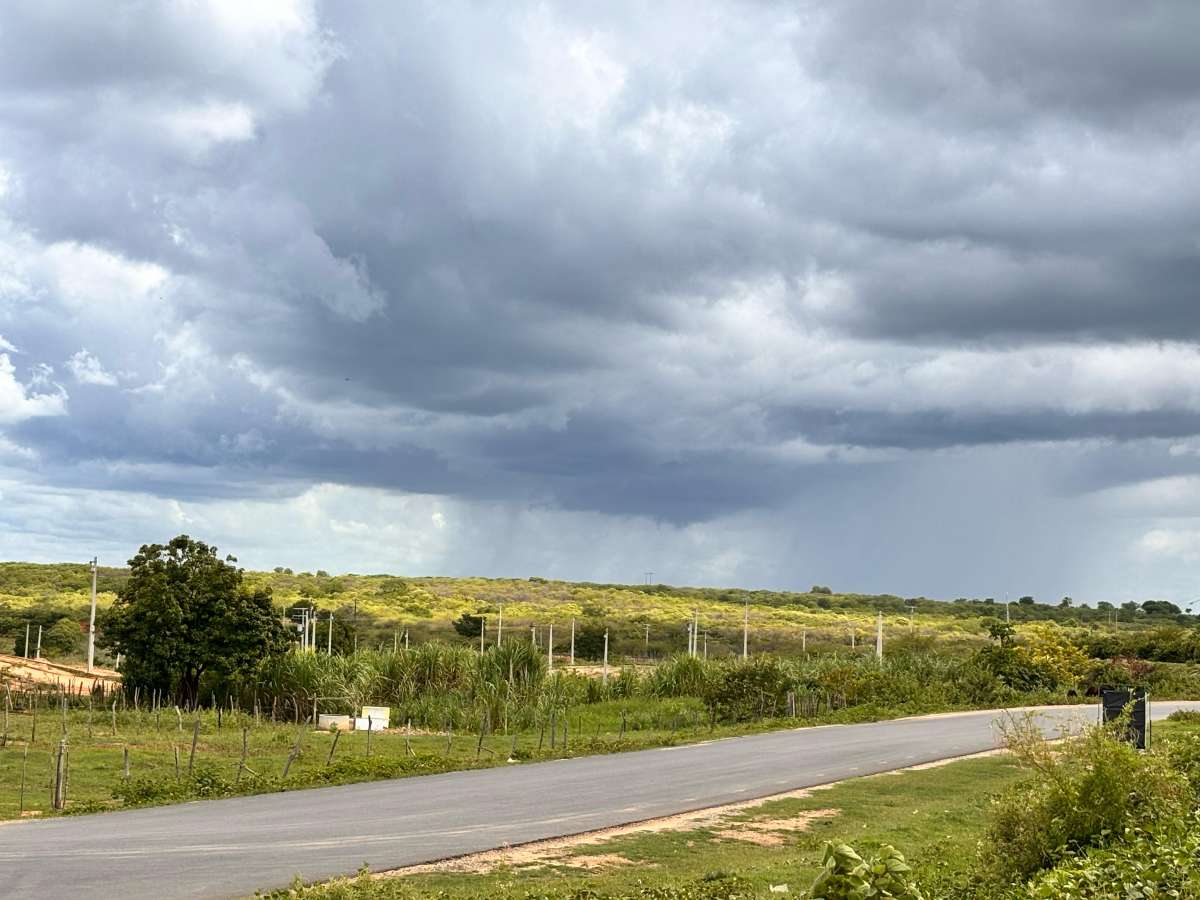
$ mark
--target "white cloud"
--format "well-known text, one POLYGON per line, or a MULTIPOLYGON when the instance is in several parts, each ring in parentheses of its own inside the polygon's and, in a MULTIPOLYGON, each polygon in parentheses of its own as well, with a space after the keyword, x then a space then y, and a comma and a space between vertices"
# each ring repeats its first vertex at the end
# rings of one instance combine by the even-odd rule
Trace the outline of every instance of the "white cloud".
POLYGON ((88 384, 106 386, 115 386, 119 383, 117 377, 105 370, 99 359, 84 348, 78 351, 66 361, 67 368, 70 370, 76 381, 82 384, 88 384))
POLYGON ((1178 561, 1189 563, 1200 561, 1200 530, 1184 529, 1158 528, 1147 532, 1138 539, 1134 548, 1137 555, 1143 559, 1153 561, 1178 561))
POLYGON ((7 353, 0 353, 0 425, 10 425, 37 417, 66 415, 68 394, 60 387, 52 393, 39 393, 31 391, 28 386, 17 380, 15 368, 7 353))

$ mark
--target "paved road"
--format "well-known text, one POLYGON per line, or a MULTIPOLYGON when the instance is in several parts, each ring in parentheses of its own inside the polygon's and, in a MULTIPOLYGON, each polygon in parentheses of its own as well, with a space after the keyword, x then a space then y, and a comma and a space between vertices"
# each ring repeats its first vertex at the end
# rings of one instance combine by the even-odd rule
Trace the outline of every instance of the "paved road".
MULTIPOLYGON (((998 745, 993 725, 1000 711, 986 711, 858 725, 797 729, 670 748, 258 796, 199 802, 176 806, 0 825, 0 866, 4 897, 42 900, 99 896, 123 898, 214 898, 244 896, 257 890, 286 885, 297 875, 308 881, 349 873, 366 862, 378 870, 626 823, 989 749, 998 745)), ((1095 706, 1041 708, 1038 719, 1049 734, 1066 722, 1095 721, 1095 706)), ((1155 719, 1181 707, 1200 708, 1200 702, 1153 704, 1155 719)))

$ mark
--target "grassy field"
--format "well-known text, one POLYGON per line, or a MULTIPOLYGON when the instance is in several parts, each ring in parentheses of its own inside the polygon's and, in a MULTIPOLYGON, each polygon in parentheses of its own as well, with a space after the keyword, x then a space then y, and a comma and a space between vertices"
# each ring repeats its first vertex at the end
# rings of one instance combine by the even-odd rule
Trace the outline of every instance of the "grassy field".
MULTIPOLYGON (((939 886, 955 883, 969 869, 987 829, 992 798, 1025 776, 1023 770, 1006 754, 960 760, 933 767, 853 779, 783 799, 694 819, 682 818, 657 828, 563 842, 540 852, 520 852, 489 859, 464 860, 447 871, 378 878, 345 879, 272 895, 301 897, 310 900, 404 900, 421 897, 566 898, 620 896, 656 896, 655 889, 691 884, 695 890, 670 896, 769 896, 771 886, 787 885, 788 894, 801 894, 819 872, 824 842, 848 843, 866 854, 890 844, 903 852, 930 896, 939 896, 939 886), (736 893, 723 894, 721 885, 731 878, 738 879, 736 893)), ((1186 734, 1200 740, 1200 725, 1165 722, 1155 725, 1156 741, 1186 734)))
POLYGON ((748 723, 711 725, 697 698, 632 698, 573 707, 557 718, 553 735, 546 727, 490 734, 421 731, 402 727, 372 734, 368 748, 366 731, 333 735, 306 725, 258 720, 249 714, 223 712, 220 721, 212 709, 177 715, 171 706, 157 711, 103 708, 67 710, 47 707, 8 714, 0 741, 0 819, 58 814, 51 808, 56 754, 64 736, 68 751, 68 814, 217 796, 283 790, 662 746, 806 724, 865 721, 909 714, 917 709, 848 708, 804 719, 766 719, 748 723), (187 777, 195 722, 200 722, 193 762, 194 778, 187 777))

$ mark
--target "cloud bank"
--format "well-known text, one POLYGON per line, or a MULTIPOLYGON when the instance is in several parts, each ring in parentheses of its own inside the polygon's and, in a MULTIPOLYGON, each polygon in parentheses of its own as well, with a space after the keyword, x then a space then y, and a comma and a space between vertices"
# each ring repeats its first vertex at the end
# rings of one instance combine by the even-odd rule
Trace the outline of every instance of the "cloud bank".
POLYGON ((911 594, 1192 600, 1200 499, 1169 488, 1200 476, 1200 303, 1200 118, 1199 11, 1177 3, 893 5, 804 3, 400 5, 319 2, 151 4, 130 1, 102 11, 49 2, 8 12, 0 37, 0 557, 55 559, 129 555, 138 544, 190 528, 256 565, 639 580, 802 587, 815 582, 911 594))

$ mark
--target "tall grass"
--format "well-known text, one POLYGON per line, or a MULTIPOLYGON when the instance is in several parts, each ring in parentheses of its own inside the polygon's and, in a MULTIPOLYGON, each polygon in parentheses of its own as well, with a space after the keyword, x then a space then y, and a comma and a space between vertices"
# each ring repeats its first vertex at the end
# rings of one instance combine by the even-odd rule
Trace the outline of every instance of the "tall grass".
POLYGON ((283 717, 309 718, 314 711, 352 713, 365 704, 391 706, 393 720, 431 729, 510 730, 547 724, 556 712, 574 706, 632 699, 696 698, 704 702, 713 721, 738 721, 795 715, 805 718, 867 704, 885 711, 916 711, 1065 698, 1049 693, 1019 693, 968 659, 927 652, 896 654, 879 661, 863 655, 827 655, 785 660, 769 656, 709 661, 683 655, 672 657, 647 672, 626 666, 605 680, 562 671, 550 674, 542 651, 530 643, 516 640, 478 652, 472 648, 435 642, 393 651, 363 651, 341 657, 295 651, 265 662, 256 679, 237 688, 244 707, 255 703, 283 717))

